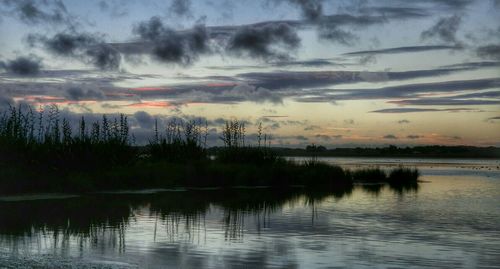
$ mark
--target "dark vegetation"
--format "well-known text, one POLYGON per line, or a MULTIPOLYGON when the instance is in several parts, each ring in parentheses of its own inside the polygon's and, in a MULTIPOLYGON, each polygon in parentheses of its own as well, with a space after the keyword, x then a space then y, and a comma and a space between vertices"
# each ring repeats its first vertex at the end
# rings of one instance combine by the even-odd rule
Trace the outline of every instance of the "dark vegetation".
POLYGON ((83 117, 80 121, 77 132, 73 132, 68 120, 60 118, 58 108, 54 106, 46 111, 34 111, 30 108, 12 107, 0 117, 0 193, 53 191, 60 192, 82 192, 112 189, 155 188, 180 186, 195 187, 269 186, 279 188, 288 188, 298 185, 308 188, 330 189, 351 187, 354 182, 381 182, 391 184, 416 183, 418 179, 418 171, 404 168, 397 168, 388 175, 377 168, 352 172, 339 167, 319 162, 314 156, 306 163, 296 163, 279 156, 267 143, 267 135, 263 135, 259 127, 258 145, 247 145, 245 141, 245 127, 243 123, 233 120, 226 123, 221 135, 224 147, 217 149, 212 159, 206 145, 208 127, 196 122, 170 122, 164 131, 159 131, 156 123, 154 136, 144 152, 138 151, 130 137, 127 118, 124 114, 111 120, 104 116, 101 121, 87 123, 83 117))
POLYGON ((432 145, 428 146, 398 147, 393 145, 385 147, 365 148, 358 147, 356 148, 342 148, 328 149, 323 146, 310 145, 304 149, 296 148, 273 148, 277 153, 286 156, 309 156, 332 157, 401 157, 424 158, 500 158, 500 148, 496 147, 453 146, 432 145))

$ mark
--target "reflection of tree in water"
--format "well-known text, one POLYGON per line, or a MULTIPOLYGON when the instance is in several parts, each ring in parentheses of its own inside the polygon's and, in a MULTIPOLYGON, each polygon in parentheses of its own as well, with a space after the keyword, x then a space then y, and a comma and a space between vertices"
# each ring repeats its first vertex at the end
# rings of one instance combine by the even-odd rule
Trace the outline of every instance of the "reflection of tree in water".
POLYGON ((372 183, 362 184, 358 186, 365 192, 369 194, 371 194, 375 196, 379 196, 382 191, 383 190, 387 187, 392 191, 397 194, 399 195, 403 195, 418 192, 419 188, 420 187, 418 182, 406 182, 402 183, 394 182, 390 182, 387 184, 372 183))
MULTIPOLYGON (((125 235, 131 224, 137 222, 142 213, 147 212, 149 220, 154 220, 154 226, 148 227, 153 235, 153 240, 157 242, 157 236, 172 242, 179 240, 193 242, 206 235, 206 215, 212 213, 220 214, 226 240, 241 239, 244 235, 246 222, 252 219, 257 233, 270 226, 272 214, 281 211, 284 205, 292 206, 302 203, 312 209, 312 222, 316 216, 316 206, 326 199, 340 199, 352 193, 354 187, 350 185, 342 188, 305 189, 301 188, 281 189, 236 189, 205 191, 171 192, 146 195, 93 195, 63 200, 47 200, 6 203, 0 203, 0 244, 8 247, 14 251, 25 246, 37 248, 48 246, 55 250, 65 251, 71 247, 76 247, 76 252, 89 248, 103 251, 110 249, 122 252, 126 249, 125 235)), ((398 193, 403 194, 409 191, 418 191, 418 185, 406 186, 388 186, 398 193)))
POLYGON ((90 246, 95 247, 112 247, 121 250, 125 249, 125 231, 132 217, 132 210, 131 205, 110 197, 87 197, 59 200, 45 200, 8 203, 0 203, 0 234, 1 232, 0 243, 11 245, 11 249, 17 249, 17 243, 30 243, 50 245, 55 249, 65 249, 74 240, 75 244, 80 247, 90 246))

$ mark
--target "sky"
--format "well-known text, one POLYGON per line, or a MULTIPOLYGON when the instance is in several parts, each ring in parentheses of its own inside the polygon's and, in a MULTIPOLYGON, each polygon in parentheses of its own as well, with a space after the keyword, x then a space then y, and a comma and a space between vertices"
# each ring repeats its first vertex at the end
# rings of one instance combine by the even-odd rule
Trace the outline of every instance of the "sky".
POLYGON ((0 109, 5 110, 10 105, 29 105, 40 110, 54 104, 58 106, 62 115, 75 122, 82 116, 96 120, 103 114, 126 114, 139 144, 148 140, 156 119, 161 129, 172 119, 208 123, 210 145, 220 145, 219 135, 226 120, 236 119, 245 123, 249 144, 254 140, 260 123, 274 146, 301 147, 314 143, 330 147, 440 145, 500 146, 500 5, 498 0, 242 0, 86 0, 0 0, 0 109))

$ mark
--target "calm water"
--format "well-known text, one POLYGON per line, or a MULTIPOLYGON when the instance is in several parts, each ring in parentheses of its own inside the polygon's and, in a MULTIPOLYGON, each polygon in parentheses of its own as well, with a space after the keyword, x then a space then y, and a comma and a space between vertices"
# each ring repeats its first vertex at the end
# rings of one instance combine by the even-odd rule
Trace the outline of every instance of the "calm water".
MULTIPOLYGON (((0 268, 257 268, 500 268, 500 161, 438 160, 421 160, 403 159, 406 164, 419 167, 424 174, 420 186, 394 189, 387 186, 356 186, 351 189, 308 192, 298 188, 287 192, 265 189, 203 190, 99 194, 75 197, 63 196, 0 197, 0 268)), ((325 160, 353 168, 376 165, 387 167, 397 165, 402 161, 395 159, 366 159, 330 158, 325 160)))

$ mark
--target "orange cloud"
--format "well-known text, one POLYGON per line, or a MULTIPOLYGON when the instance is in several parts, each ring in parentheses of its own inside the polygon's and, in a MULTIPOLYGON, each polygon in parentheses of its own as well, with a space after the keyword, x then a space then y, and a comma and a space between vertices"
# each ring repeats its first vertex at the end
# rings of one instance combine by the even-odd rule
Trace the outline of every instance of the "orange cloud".
POLYGON ((169 107, 173 106, 168 102, 164 101, 145 101, 147 102, 134 103, 126 105, 124 106, 131 107, 141 107, 139 108, 150 107, 169 107))

